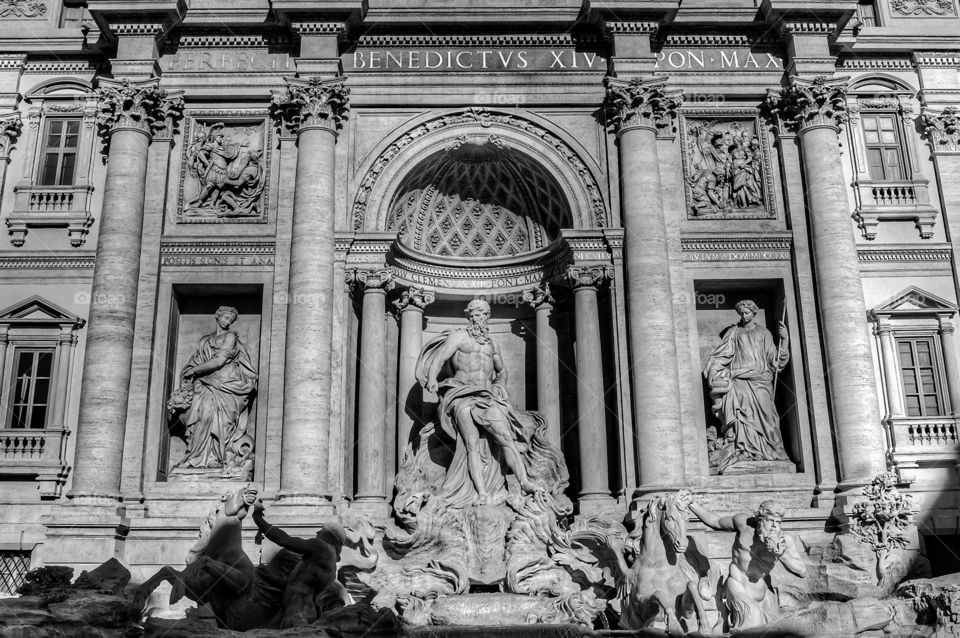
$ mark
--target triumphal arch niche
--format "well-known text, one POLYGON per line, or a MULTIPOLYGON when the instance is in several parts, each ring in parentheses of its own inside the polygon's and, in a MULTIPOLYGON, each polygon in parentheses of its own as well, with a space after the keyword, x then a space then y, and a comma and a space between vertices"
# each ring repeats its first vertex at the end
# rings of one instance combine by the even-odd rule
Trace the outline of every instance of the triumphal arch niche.
MULTIPOLYGON (((499 342, 509 376, 505 387, 515 408, 543 412, 549 441, 562 449, 571 473, 572 494, 579 499, 581 511, 600 510, 613 503, 610 486, 619 484, 618 442, 608 436, 608 415, 619 413, 616 392, 604 391, 616 374, 614 303, 622 234, 609 228, 597 163, 578 142, 535 115, 471 108, 421 116, 372 151, 361 168, 358 193, 353 206, 353 235, 339 242, 355 325, 345 329, 345 348, 356 347, 355 368, 345 371, 345 430, 356 439, 354 467, 344 473, 356 508, 387 516, 398 475, 426 441, 420 435, 436 421, 437 397, 416 383, 415 367, 422 345, 445 331, 464 327, 464 306, 478 296, 491 303, 490 333, 499 342)), ((430 462, 443 467, 444 451, 430 454, 430 462)))

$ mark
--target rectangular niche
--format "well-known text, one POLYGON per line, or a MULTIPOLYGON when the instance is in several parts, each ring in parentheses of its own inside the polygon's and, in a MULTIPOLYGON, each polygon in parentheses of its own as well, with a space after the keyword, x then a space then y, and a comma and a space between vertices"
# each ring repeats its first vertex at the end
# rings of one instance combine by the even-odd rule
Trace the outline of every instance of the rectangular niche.
POLYGON ((270 128, 267 124, 265 111, 210 110, 206 111, 190 111, 186 120, 178 190, 177 223, 266 223, 270 183, 271 151, 270 128))
POLYGON ((773 191, 772 175, 767 137, 755 110, 685 109, 681 119, 681 136, 683 167, 688 219, 696 220, 737 219, 776 219, 773 191))
POLYGON ((174 284, 171 307, 166 372, 164 386, 158 481, 215 480, 253 480, 254 458, 263 458, 258 449, 262 442, 257 433, 258 390, 261 384, 262 285, 256 284, 233 285, 211 284, 174 284), (240 349, 216 348, 217 343, 227 346, 225 342, 216 340, 202 347, 201 342, 218 331, 217 312, 220 307, 231 307, 237 310, 238 317, 229 327, 239 341, 246 356, 240 349), (216 371, 198 374, 192 385, 183 383, 182 372, 195 356, 197 362, 209 361, 219 353, 228 360, 216 371), (201 384, 207 386, 200 391, 183 391, 184 386, 201 384), (207 400, 203 407, 192 413, 197 397, 207 400))
POLYGON ((803 461, 795 379, 791 367, 803 364, 796 359, 802 357, 795 330, 788 324, 789 339, 787 347, 789 359, 784 368, 776 373, 772 408, 770 402, 776 348, 780 343, 778 324, 784 314, 785 302, 783 281, 778 279, 754 279, 750 280, 696 280, 695 297, 700 386, 706 422, 703 426, 706 435, 710 475, 725 474, 794 473, 802 470, 803 461), (742 300, 753 300, 759 310, 753 321, 769 335, 730 331, 741 320, 735 305, 742 300), (713 381, 708 381, 703 372, 709 364, 713 381))

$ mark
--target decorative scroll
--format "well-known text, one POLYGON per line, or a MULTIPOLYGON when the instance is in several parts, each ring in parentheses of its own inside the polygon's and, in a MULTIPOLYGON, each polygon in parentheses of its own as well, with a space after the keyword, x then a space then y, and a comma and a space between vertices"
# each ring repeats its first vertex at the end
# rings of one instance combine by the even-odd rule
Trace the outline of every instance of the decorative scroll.
POLYGON ((279 126, 283 127, 296 134, 308 127, 321 127, 336 131, 348 117, 349 88, 345 86, 345 78, 301 80, 287 77, 287 88, 274 93, 271 105, 271 111, 279 126))
POLYGON ((635 127, 648 127, 657 129, 675 126, 678 109, 684 100, 681 91, 666 91, 666 78, 645 79, 637 78, 626 81, 608 77, 604 82, 606 93, 604 107, 608 122, 619 132, 635 127))
POLYGON ((940 112, 926 111, 923 114, 924 131, 930 140, 934 151, 960 151, 960 108, 950 106, 940 112))
POLYGON ((115 80, 101 80, 97 91, 99 96, 98 125, 100 135, 106 140, 114 130, 121 128, 131 128, 138 129, 150 134, 166 131, 170 128, 171 122, 180 119, 184 107, 182 97, 170 94, 158 86, 158 79, 143 81, 115 80))
POLYGON ((794 78, 790 85, 781 92, 768 91, 766 107, 770 116, 781 128, 795 133, 811 126, 829 126, 838 127, 846 123, 848 117, 845 100, 847 83, 845 79, 833 79, 822 75, 812 80, 794 78))

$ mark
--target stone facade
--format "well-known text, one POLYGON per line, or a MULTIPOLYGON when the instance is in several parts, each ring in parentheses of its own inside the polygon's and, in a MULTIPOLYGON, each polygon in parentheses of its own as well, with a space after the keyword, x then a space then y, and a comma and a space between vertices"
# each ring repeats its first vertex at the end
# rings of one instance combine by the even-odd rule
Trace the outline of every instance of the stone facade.
MULTIPOLYGON (((437 396, 417 385, 413 369, 423 343, 464 323, 462 307, 477 296, 491 303, 490 332, 500 342, 513 406, 546 416, 546 439, 564 453, 576 517, 630 522, 665 493, 688 490, 712 510, 749 511, 770 497, 786 505, 784 528, 816 546, 853 515, 862 488, 887 469, 917 504, 918 529, 902 551, 948 558, 960 510, 960 348, 957 337, 960 194, 960 19, 956 2, 617 2, 398 2, 36 0, 0 2, 0 215, 8 235, 0 247, 0 552, 89 569, 115 555, 141 580, 164 564, 180 564, 210 503, 248 476, 284 528, 308 534, 322 522, 367 520, 382 530, 391 519, 396 476, 436 414, 437 396), (755 301, 757 324, 790 349, 769 385, 786 459, 748 458, 721 471, 714 458, 723 434, 703 371, 742 299, 755 301), (196 419, 248 438, 232 442, 232 473, 211 460, 187 473, 175 467, 202 434, 178 415, 193 404, 180 376, 221 306, 231 306, 236 321, 216 334, 220 371, 238 366, 237 342, 256 377, 238 410, 196 419)), ((689 517, 711 559, 729 558, 729 536, 689 517)))

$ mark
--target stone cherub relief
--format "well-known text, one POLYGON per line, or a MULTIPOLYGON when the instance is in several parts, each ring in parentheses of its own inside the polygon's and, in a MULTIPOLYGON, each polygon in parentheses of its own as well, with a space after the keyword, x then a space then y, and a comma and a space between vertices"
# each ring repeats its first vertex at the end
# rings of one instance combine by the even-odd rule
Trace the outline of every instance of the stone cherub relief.
POLYGON ((686 158, 688 171, 687 178, 691 213, 694 217, 717 216, 765 216, 763 153, 760 140, 755 131, 739 122, 726 122, 691 120, 687 132, 686 158))
POLYGON ((257 490, 249 485, 224 494, 201 526, 199 537, 185 559, 186 566, 182 571, 165 566, 140 586, 136 592, 141 606, 162 581, 172 583, 171 604, 185 596, 196 603, 209 605, 220 627, 238 631, 262 628, 296 627, 311 624, 324 612, 351 604, 353 600, 342 582, 342 570, 348 565, 357 569, 370 570, 376 566, 378 555, 373 549, 374 529, 363 523, 356 530, 335 524, 326 525, 310 540, 295 538, 265 521, 257 490), (269 562, 255 565, 242 547, 242 524, 252 508, 254 521, 262 534, 282 548, 269 562))
POLYGON ((173 473, 210 473, 203 470, 218 470, 220 475, 227 478, 252 479, 254 438, 248 428, 250 403, 256 391, 258 378, 257 370, 238 334, 230 328, 240 315, 234 307, 222 306, 215 312, 217 330, 201 338, 195 352, 180 373, 180 384, 169 399, 167 406, 172 418, 181 422, 186 431, 187 447, 184 456, 173 468, 173 473))
POLYGON ((467 306, 468 327, 444 333, 425 344, 416 366, 417 378, 426 391, 439 393, 438 419, 422 427, 416 451, 406 457, 396 479, 394 510, 399 525, 389 525, 384 543, 398 559, 382 562, 370 585, 377 591, 374 605, 400 608, 405 619, 421 625, 453 617, 468 619, 471 612, 459 608, 451 597, 469 592, 471 584, 487 587, 486 593, 470 595, 474 602, 485 598, 486 608, 498 610, 494 624, 533 622, 578 622, 589 627, 606 603, 573 579, 571 566, 579 565, 588 572, 595 559, 573 541, 564 521, 574 508, 564 492, 569 480, 562 453, 545 439, 546 424, 540 413, 514 409, 505 390, 506 376, 499 347, 489 334, 490 305, 478 298, 467 306))
POLYGON ((197 122, 198 132, 186 150, 188 172, 195 183, 195 192, 184 204, 184 218, 257 218, 261 216, 266 174, 263 155, 263 126, 227 126, 222 122, 207 124, 197 122))
POLYGON ((735 307, 741 320, 724 331, 721 341, 709 357, 703 371, 713 401, 711 410, 719 424, 708 429, 711 468, 720 474, 736 471, 770 471, 778 466, 761 462, 789 462, 780 431, 780 421, 775 403, 775 378, 789 362, 789 340, 787 328, 781 320, 778 331, 779 342, 775 344, 770 332, 754 320, 760 309, 752 300, 740 300, 735 307))

